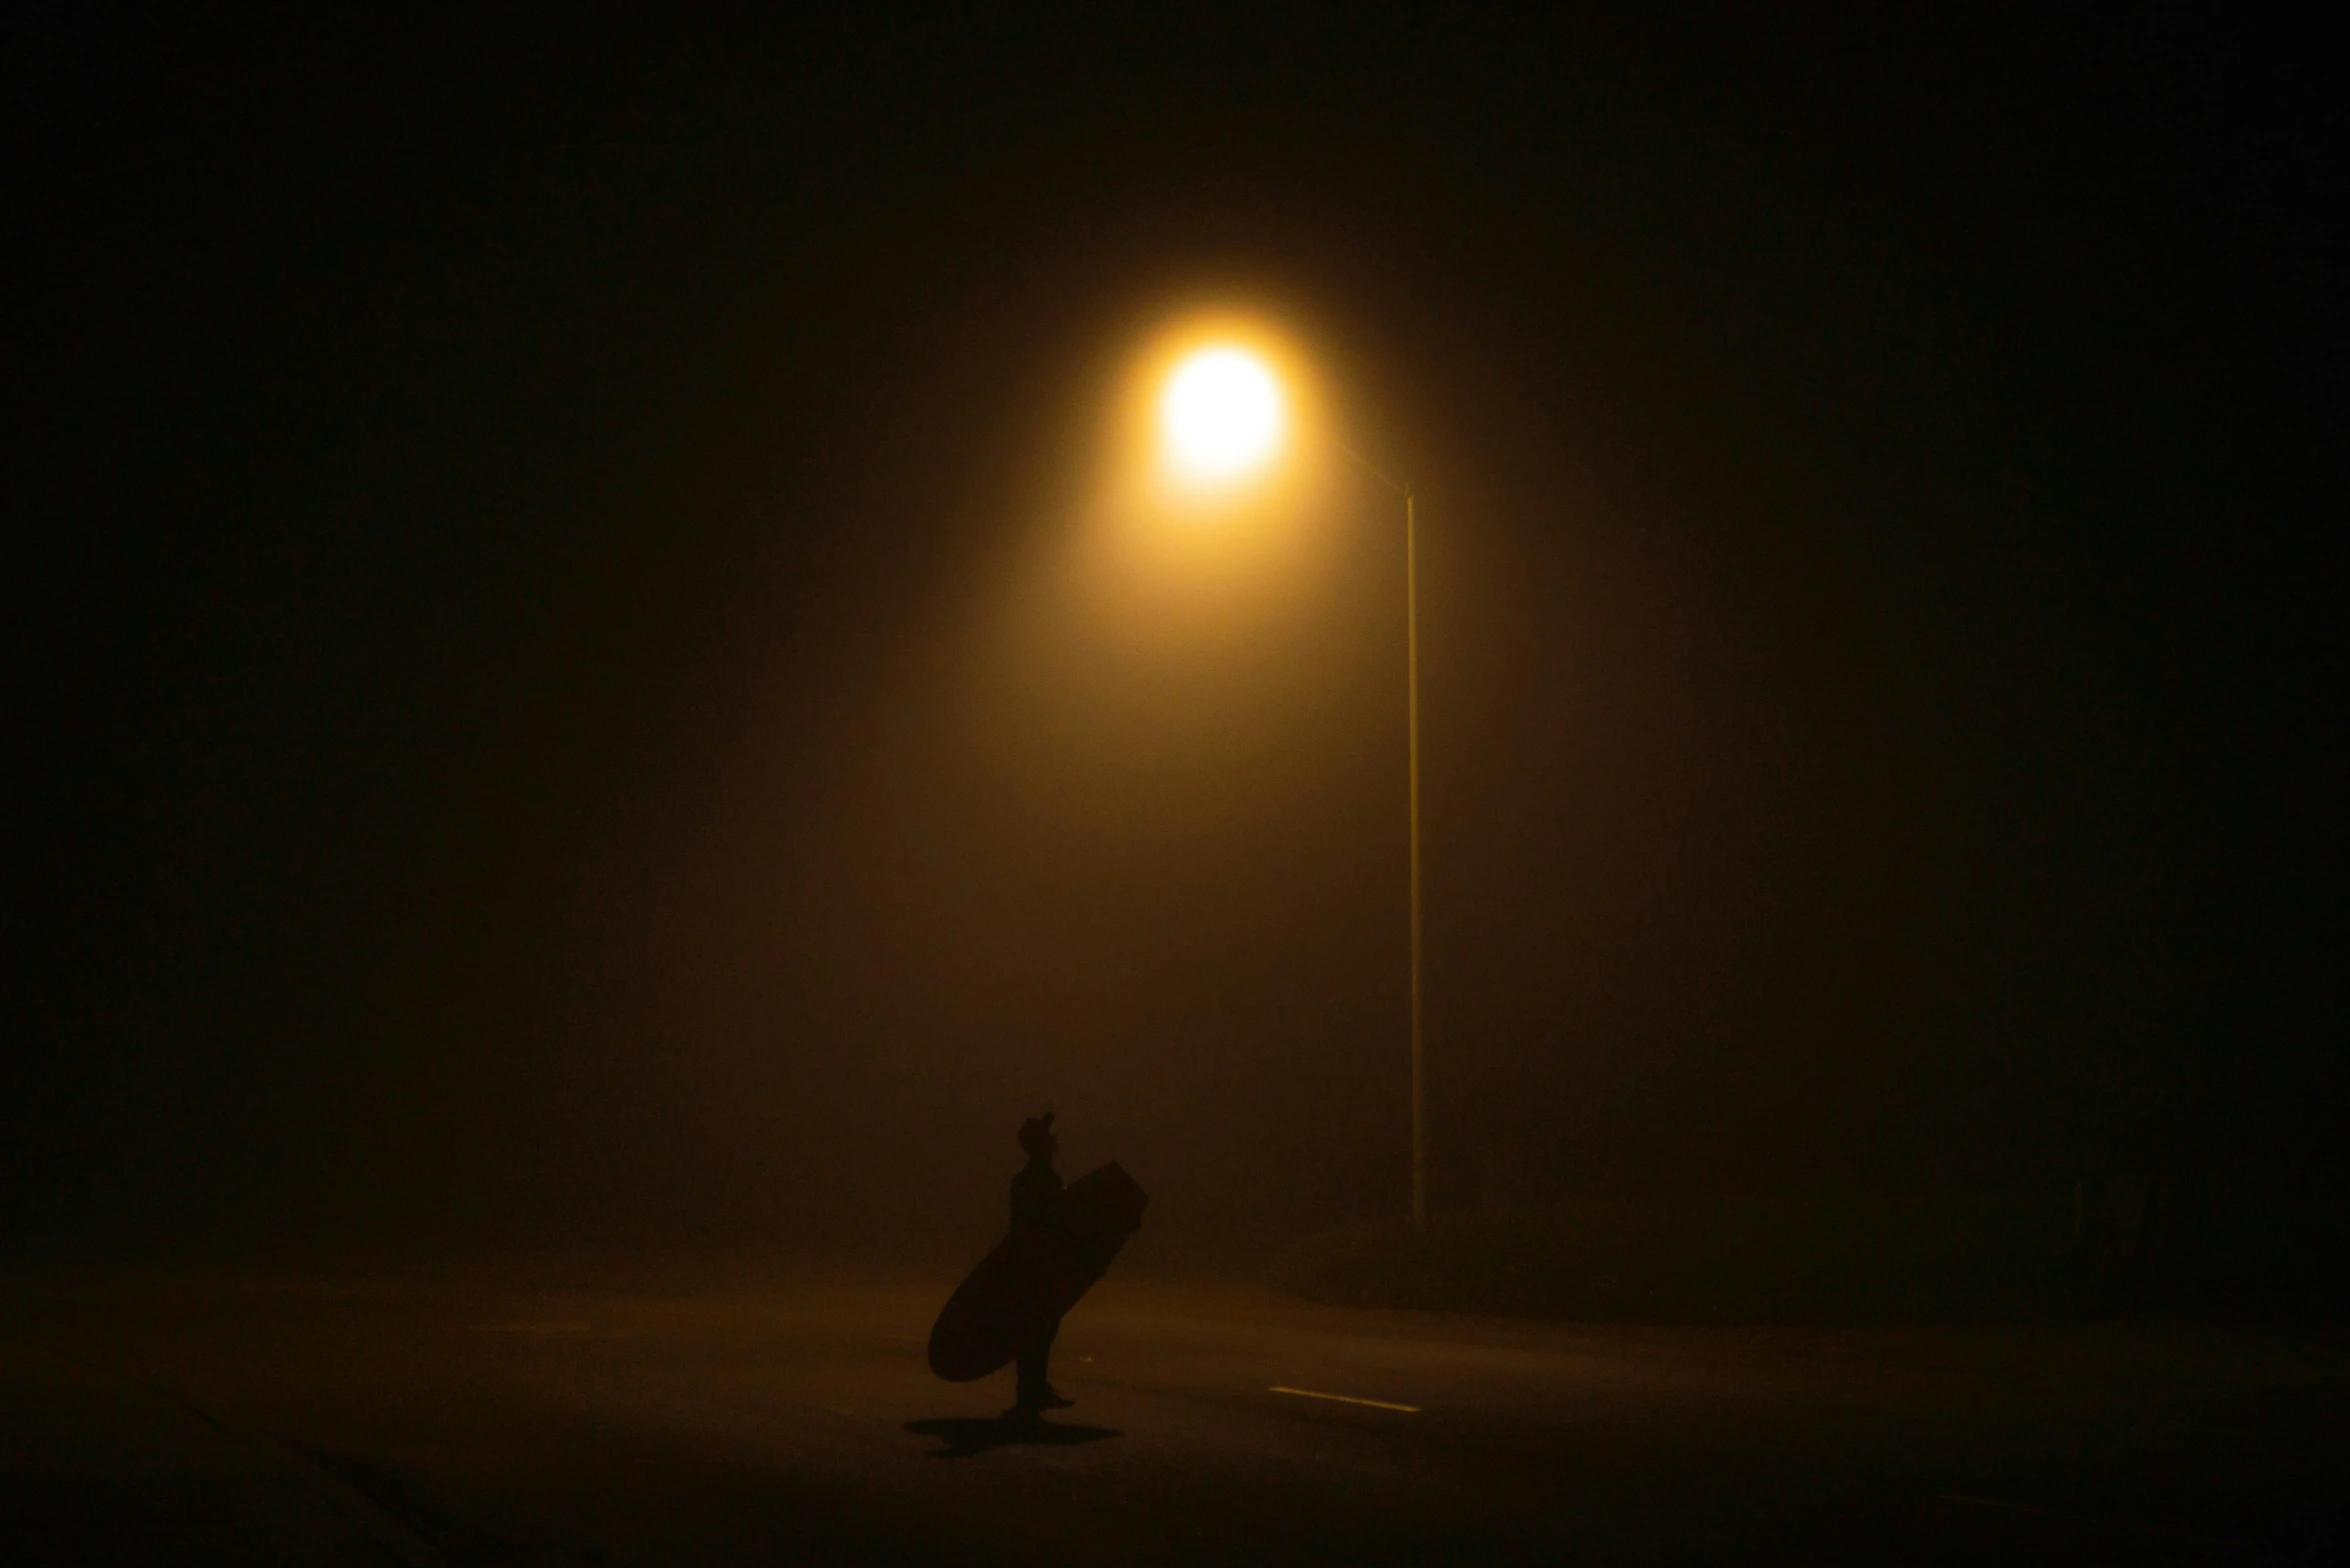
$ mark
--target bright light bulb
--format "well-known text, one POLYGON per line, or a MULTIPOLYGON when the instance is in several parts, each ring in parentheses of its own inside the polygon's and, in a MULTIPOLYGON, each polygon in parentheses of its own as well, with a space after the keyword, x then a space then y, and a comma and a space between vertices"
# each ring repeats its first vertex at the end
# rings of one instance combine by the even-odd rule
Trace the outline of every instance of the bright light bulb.
POLYGON ((1162 423, 1171 463, 1182 476, 1195 482, 1214 483, 1238 478, 1266 462, 1279 445, 1285 426, 1285 410, 1280 388, 1270 368, 1256 356, 1236 347, 1213 347, 1196 352, 1181 362, 1167 383, 1161 402, 1162 423))

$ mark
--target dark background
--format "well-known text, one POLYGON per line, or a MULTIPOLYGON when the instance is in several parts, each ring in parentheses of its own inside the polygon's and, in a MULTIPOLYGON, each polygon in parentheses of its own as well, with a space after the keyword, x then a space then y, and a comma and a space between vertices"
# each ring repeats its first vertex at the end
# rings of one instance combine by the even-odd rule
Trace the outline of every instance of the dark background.
POLYGON ((2342 305, 2338 96, 2316 39, 2185 11, 2068 20, 1434 19, 1257 13, 786 25, 761 35, 623 24, 184 22, 16 13, 5 878, 9 921, 0 1218, 10 1250, 241 1255, 329 1246, 490 1247, 985 1238, 1022 1114, 1059 1107, 1071 1166, 1123 1158, 1170 1238, 1265 1237, 1400 1207, 1407 1142, 1400 533, 1377 491, 1346 497, 1295 561, 1122 619, 1075 603, 1058 572, 1122 363, 1169 308, 1240 299, 1289 324, 1320 362, 1355 441, 1420 487, 1433 1184, 1441 1205, 1614 1193, 1831 1191, 2167 1178, 2229 1205, 2327 1207, 2342 1191, 2336 690, 2342 305))

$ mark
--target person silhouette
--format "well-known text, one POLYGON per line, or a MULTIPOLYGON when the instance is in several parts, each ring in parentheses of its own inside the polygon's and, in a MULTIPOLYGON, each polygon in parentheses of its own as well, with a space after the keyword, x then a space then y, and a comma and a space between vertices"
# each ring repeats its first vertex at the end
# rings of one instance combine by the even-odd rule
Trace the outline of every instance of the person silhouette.
MULTIPOLYGON (((1010 1219, 1013 1232, 1053 1221, 1061 1205, 1064 1184, 1052 1162, 1059 1146, 1052 1129, 1054 1112, 1023 1121, 1017 1138, 1029 1161, 1013 1178, 1010 1191, 1010 1219)), ((1018 1354, 1015 1414, 1033 1417, 1047 1409, 1067 1407, 1073 1403, 1051 1386, 1047 1373, 1049 1354, 1059 1326, 1058 1319, 1041 1337, 1018 1354)))

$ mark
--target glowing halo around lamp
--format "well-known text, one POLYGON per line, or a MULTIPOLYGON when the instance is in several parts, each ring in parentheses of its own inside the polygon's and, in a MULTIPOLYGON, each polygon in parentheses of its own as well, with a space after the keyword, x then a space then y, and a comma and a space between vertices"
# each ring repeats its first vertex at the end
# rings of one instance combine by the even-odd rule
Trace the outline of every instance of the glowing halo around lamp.
POLYGON ((1181 479, 1208 486, 1233 481, 1261 467, 1276 453, 1286 430, 1287 413, 1281 387, 1266 362, 1238 347, 1214 346, 1195 351, 1178 364, 1164 386, 1159 410, 1167 460, 1181 479))

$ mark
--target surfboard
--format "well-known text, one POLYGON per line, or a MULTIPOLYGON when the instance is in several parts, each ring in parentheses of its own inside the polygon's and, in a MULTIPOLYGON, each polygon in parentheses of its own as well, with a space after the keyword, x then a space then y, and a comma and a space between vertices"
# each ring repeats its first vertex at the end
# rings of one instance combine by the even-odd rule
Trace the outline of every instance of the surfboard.
POLYGON ((976 1266, 948 1300, 934 1324, 928 1344, 928 1363, 936 1375, 948 1381, 970 1381, 1000 1370, 1043 1335, 1081 1299, 1139 1225, 1148 1196, 1115 1161, 1096 1170, 1066 1188, 1051 1215, 1012 1232, 976 1266))

